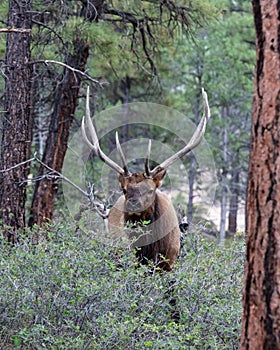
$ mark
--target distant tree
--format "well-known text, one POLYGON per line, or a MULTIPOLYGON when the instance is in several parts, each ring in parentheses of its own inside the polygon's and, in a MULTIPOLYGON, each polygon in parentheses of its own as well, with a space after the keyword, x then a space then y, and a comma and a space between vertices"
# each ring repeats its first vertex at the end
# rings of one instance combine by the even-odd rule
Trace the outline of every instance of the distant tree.
MULTIPOLYGON (((78 96, 82 75, 70 69, 74 69, 84 73, 89 53, 89 46, 81 39, 77 39, 74 44, 74 53, 67 56, 65 64, 68 66, 64 68, 63 79, 56 90, 54 98, 54 106, 47 136, 46 144, 42 160, 47 166, 59 172, 61 172, 69 138, 70 128, 74 119, 74 115, 77 103, 78 96)), ((30 213, 29 224, 32 227, 35 223, 40 226, 52 220, 54 207, 54 202, 58 189, 58 184, 57 180, 49 178, 45 176, 49 171, 42 165, 39 170, 38 174, 41 180, 36 182, 30 213)))
POLYGON ((228 2, 227 10, 224 14, 223 19, 218 25, 216 29, 212 27, 213 32, 209 38, 209 49, 207 53, 207 62, 204 68, 206 72, 205 79, 211 92, 214 105, 212 109, 213 132, 209 136, 214 136, 213 142, 215 149, 215 158, 218 178, 221 185, 217 192, 217 197, 220 202, 221 214, 219 231, 221 244, 228 233, 232 234, 236 233, 238 208, 246 197, 246 180, 249 149, 250 113, 252 107, 253 73, 255 49, 253 27, 253 19, 249 2, 228 2), (227 225, 227 213, 229 221, 227 225))
POLYGON ((280 277, 280 261, 279 257, 280 247, 280 147, 280 83, 279 79, 280 73, 280 51, 279 34, 280 30, 279 7, 279 1, 262 0, 254 0, 253 7, 256 33, 257 55, 255 74, 255 86, 249 176, 247 208, 247 247, 243 301, 242 333, 241 340, 241 349, 255 349, 273 350, 280 349, 280 299, 279 295, 280 277))
MULTIPOLYGON (((250 116, 252 106, 253 80, 255 49, 253 19, 250 2, 238 1, 221 1, 224 12, 218 19, 210 22, 206 30, 202 29, 197 32, 193 41, 185 41, 182 37, 177 40, 173 46, 165 48, 168 53, 161 56, 160 69, 165 72, 162 76, 162 84, 166 103, 175 107, 192 118, 195 122, 200 112, 196 106, 201 102, 198 98, 202 85, 207 91, 209 96, 212 118, 209 122, 209 132, 205 135, 211 146, 217 171, 217 175, 219 182, 216 193, 216 203, 220 204, 222 214, 220 220, 220 237, 222 242, 226 236, 227 231, 234 235, 237 227, 237 213, 241 203, 245 203, 246 193, 247 171, 249 148, 250 116), (176 52, 176 62, 172 58, 171 52, 176 52), (227 226, 227 213, 229 222, 227 226)), ((196 170, 190 161, 189 180, 188 217, 190 221, 196 222, 201 219, 201 213, 194 199, 200 189, 206 191, 205 182, 199 181, 201 172, 198 166, 196 170)))
MULTIPOLYGON (((9 169, 25 161, 30 157, 31 137, 33 123, 32 118, 33 103, 31 94, 32 76, 32 66, 30 63, 31 51, 30 53, 31 37, 31 2, 23 0, 10 0, 9 5, 7 31, 7 38, 5 65, 5 78, 4 107, 2 127, 1 152, 0 158, 1 169, 9 169)), ((9 171, 1 173, 0 186, 0 213, 4 236, 13 243, 16 239, 16 230, 25 226, 25 214, 26 182, 29 171, 29 164, 27 163, 20 167, 16 167, 9 171)))

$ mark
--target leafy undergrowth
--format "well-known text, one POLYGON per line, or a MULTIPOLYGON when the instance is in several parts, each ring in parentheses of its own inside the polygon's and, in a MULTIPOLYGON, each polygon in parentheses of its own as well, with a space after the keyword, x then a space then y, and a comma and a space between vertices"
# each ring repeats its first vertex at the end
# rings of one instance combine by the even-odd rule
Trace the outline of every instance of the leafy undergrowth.
POLYGON ((241 239, 235 241, 227 248, 218 247, 216 243, 203 238, 198 232, 190 233, 186 237, 180 258, 174 270, 168 273, 151 272, 150 268, 146 266, 139 267, 133 253, 126 249, 103 243, 98 234, 76 231, 70 224, 58 227, 50 227, 47 238, 36 244, 29 243, 28 239, 22 240, 20 245, 11 248, 3 240, 0 245, 1 253, 0 296, 0 349, 14 349, 103 349, 238 349, 241 311, 241 294, 243 273, 244 243, 241 239))

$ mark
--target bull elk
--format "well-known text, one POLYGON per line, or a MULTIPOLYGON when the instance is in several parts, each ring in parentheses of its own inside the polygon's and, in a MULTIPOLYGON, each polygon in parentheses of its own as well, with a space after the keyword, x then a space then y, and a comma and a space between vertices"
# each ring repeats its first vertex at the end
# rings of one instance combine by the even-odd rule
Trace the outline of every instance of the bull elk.
POLYGON ((90 148, 98 155, 100 159, 118 174, 119 185, 123 193, 119 198, 111 209, 108 216, 109 230, 114 233, 124 228, 125 224, 129 222, 134 226, 142 226, 146 222, 145 228, 148 232, 139 236, 134 244, 137 246, 137 256, 142 263, 148 260, 153 260, 157 266, 165 270, 171 270, 178 257, 180 249, 180 233, 178 221, 175 210, 171 201, 159 188, 166 173, 167 168, 177 160, 193 150, 202 141, 205 131, 207 123, 210 117, 210 111, 206 92, 202 88, 202 93, 204 109, 202 118, 188 144, 179 151, 152 169, 150 169, 149 162, 151 146, 151 140, 149 140, 147 152, 144 167, 144 172, 138 173, 131 173, 128 168, 126 159, 123 152, 116 132, 116 146, 122 163, 122 167, 112 160, 101 150, 97 134, 90 117, 89 100, 89 90, 88 88, 86 102, 86 115, 82 121, 82 134, 84 139, 90 148), (87 126, 90 138, 86 135, 85 123, 87 126))

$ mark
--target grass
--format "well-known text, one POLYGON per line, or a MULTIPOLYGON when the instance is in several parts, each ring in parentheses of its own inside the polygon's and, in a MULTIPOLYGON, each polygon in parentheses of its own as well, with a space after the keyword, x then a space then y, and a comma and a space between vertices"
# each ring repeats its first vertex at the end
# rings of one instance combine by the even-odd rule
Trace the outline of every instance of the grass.
POLYGON ((174 270, 168 273, 152 273, 150 267, 138 265, 133 252, 104 241, 99 234, 76 230, 71 223, 50 228, 43 234, 48 236, 35 245, 27 238, 22 240, 20 245, 11 248, 4 240, 0 245, 1 252, 0 297, 0 348, 4 350, 17 349, 95 349, 224 349, 238 349, 241 320, 241 295, 243 275, 243 264, 245 252, 244 241, 236 239, 227 247, 220 247, 214 242, 210 242, 197 232, 188 233, 185 239, 182 253, 174 270), (177 315, 174 319, 174 309, 177 315))

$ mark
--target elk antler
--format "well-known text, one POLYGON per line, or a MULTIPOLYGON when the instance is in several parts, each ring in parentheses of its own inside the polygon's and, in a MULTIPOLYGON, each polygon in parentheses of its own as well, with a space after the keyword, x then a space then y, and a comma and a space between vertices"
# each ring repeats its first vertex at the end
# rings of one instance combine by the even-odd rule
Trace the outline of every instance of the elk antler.
POLYGON ((84 139, 90 148, 94 150, 101 160, 110 167, 121 175, 128 176, 130 175, 126 162, 124 155, 119 142, 117 132, 116 135, 116 142, 117 148, 121 158, 123 165, 123 169, 116 163, 107 156, 101 149, 99 143, 98 137, 93 124, 90 117, 89 98, 89 87, 87 88, 86 103, 86 116, 82 120, 82 126, 81 124, 82 134, 84 139), (91 140, 87 137, 85 129, 85 122, 88 128, 91 140))
MULTIPOLYGON (((166 169, 178 159, 183 157, 185 155, 193 150, 202 141, 205 131, 207 123, 210 117, 210 110, 208 102, 207 94, 203 88, 202 89, 202 94, 203 100, 204 110, 202 118, 195 131, 189 142, 186 146, 176 153, 158 165, 151 171, 148 169, 150 177, 154 177, 158 172, 164 169, 166 169)), ((146 159, 145 165, 149 163, 149 159, 146 159)), ((145 168, 146 170, 146 165, 145 168)))
POLYGON ((116 143, 117 149, 119 153, 120 157, 122 161, 123 167, 123 169, 126 175, 130 174, 129 173, 128 166, 127 167, 127 162, 122 149, 120 144, 118 136, 118 132, 116 132, 116 143))
POLYGON ((144 165, 145 171, 145 175, 146 177, 150 177, 150 172, 149 161, 151 149, 151 141, 149 138, 147 153, 146 152, 146 157, 144 165))

